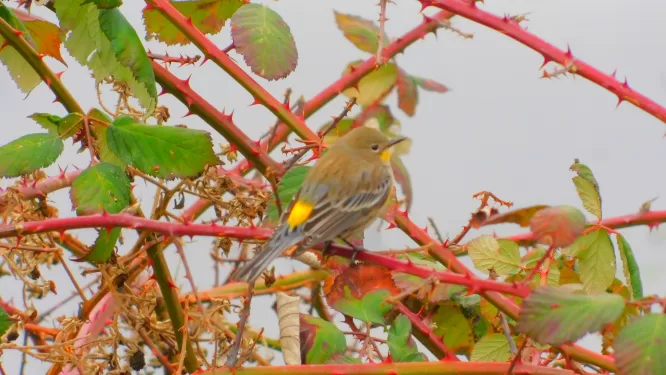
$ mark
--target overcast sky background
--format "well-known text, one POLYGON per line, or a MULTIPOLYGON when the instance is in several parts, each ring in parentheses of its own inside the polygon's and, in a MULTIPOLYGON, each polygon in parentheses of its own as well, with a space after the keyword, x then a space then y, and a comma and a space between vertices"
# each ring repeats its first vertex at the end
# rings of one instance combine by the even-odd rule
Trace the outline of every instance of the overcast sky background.
MULTIPOLYGON (((414 139, 411 153, 404 159, 412 178, 415 199, 410 215, 417 224, 425 226, 428 215, 434 218, 443 234, 455 235, 479 203, 470 197, 477 191, 489 190, 519 207, 537 204, 570 204, 582 208, 571 180, 573 173, 568 170, 575 157, 591 167, 602 189, 604 217, 634 213, 644 201, 660 196, 653 209, 666 206, 666 174, 662 171, 666 157, 665 124, 625 102, 616 109, 616 96, 580 77, 543 80, 538 69, 544 59, 537 53, 499 33, 457 17, 453 25, 475 36, 469 41, 444 30, 412 45, 396 62, 407 72, 436 80, 453 89, 445 95, 421 92, 416 116, 409 118, 397 109, 395 93, 387 99, 402 124, 404 134, 414 139)), ((656 0, 557 0, 488 0, 480 7, 498 15, 528 13, 528 30, 564 50, 569 44, 575 56, 610 74, 616 68, 619 80, 628 77, 630 86, 661 104, 666 104, 666 25, 663 21, 666 3, 656 0)), ((284 0, 260 2, 277 11, 291 28, 299 51, 298 69, 286 79, 275 83, 255 78, 276 97, 281 98, 285 88, 292 87, 295 96, 310 98, 339 77, 348 62, 369 56, 346 40, 334 22, 333 10, 377 20, 378 8, 374 0, 340 0, 333 2, 284 0)), ((181 79, 193 72, 191 86, 218 108, 234 109, 236 123, 255 140, 274 122, 274 117, 261 106, 248 107, 252 97, 211 61, 202 67, 171 68, 181 79)), ((3 115, 0 145, 42 128, 26 117, 35 112, 66 113, 60 105, 51 103, 53 95, 43 83, 25 99, 2 67, 0 71, 0 111, 3 115)), ((640 265, 645 294, 666 294, 665 253, 666 231, 649 234, 645 226, 622 231, 632 245, 640 265)), ((69 66, 62 79, 83 108, 98 107, 92 78, 62 49, 69 66)), ((388 7, 387 33, 394 38, 422 22, 417 1, 398 0, 388 7)), ((187 248, 187 257, 200 289, 212 283, 209 257, 210 239, 202 239, 187 248)), ((366 233, 368 249, 404 248, 414 243, 399 231, 376 231, 376 223, 366 233)), ((256 328, 264 326, 268 337, 278 337, 276 318, 270 308, 274 301, 273 297, 255 299, 251 321, 256 328)), ((194 116, 181 119, 187 109, 168 94, 159 101, 171 109, 171 124, 183 123, 196 128, 209 129, 205 123, 194 116)), ((60 267, 43 275, 57 282, 59 295, 46 297, 37 308, 43 310, 69 294, 72 285, 60 267)), ((314 130, 342 110, 345 100, 341 96, 310 118, 308 123, 314 130)), ((49 171, 54 175, 58 166, 87 165, 88 153, 77 155, 69 141, 65 152, 49 171)), ((143 37, 144 30, 140 11, 145 3, 126 0, 121 10, 143 37)), ((3 279, 3 298, 21 305, 19 284, 3 279)), ((60 205, 61 216, 72 216, 67 189, 49 196, 60 205)), ((4 351, 3 366, 9 374, 17 373, 20 357, 13 351, 4 351)), ((173 247, 167 253, 182 291, 190 289, 176 261, 173 247)), ((139 183, 135 192, 149 210, 154 194, 139 183)), ((221 49, 230 43, 228 27, 212 38, 221 49)), ((304 266, 284 259, 277 261, 281 272, 304 266)), ((494 227, 498 234, 520 233, 525 230, 512 226, 494 227)), ((167 49, 171 53, 199 54, 195 47, 167 49)), ((599 351, 598 340, 590 336, 581 343, 599 351)), ((145 45, 160 54, 166 46, 153 41, 145 45)), ((55 22, 55 16, 40 8, 35 13, 55 22)), ((70 303, 61 313, 76 314, 77 306, 70 303)), ((81 238, 91 243, 93 235, 91 229, 82 233, 81 238)), ((48 60, 55 72, 65 69, 59 62, 48 60)), ((28 369, 40 373, 50 366, 43 364, 28 369)), ((248 70, 239 54, 232 53, 232 57, 248 70)), ((132 233, 124 231, 129 244, 132 233)), ((89 280, 79 276, 79 282, 86 284, 89 280)), ((216 143, 224 141, 214 133, 216 143)), ((472 232, 468 239, 482 233, 472 232)), ((109 106, 114 96, 107 96, 109 106)))

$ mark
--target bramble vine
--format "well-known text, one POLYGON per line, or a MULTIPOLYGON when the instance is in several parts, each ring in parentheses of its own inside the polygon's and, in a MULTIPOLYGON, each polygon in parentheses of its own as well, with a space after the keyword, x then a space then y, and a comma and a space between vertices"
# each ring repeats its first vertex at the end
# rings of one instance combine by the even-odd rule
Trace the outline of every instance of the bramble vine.
POLYGON ((65 112, 26 114, 45 130, 5 142, 0 148, 0 176, 14 178, 0 194, 3 221, 0 225, 0 276, 12 276, 23 285, 21 303, 0 298, 0 351, 19 351, 24 357, 50 363, 49 374, 127 373, 162 368, 165 373, 306 374, 513 374, 666 374, 666 365, 654 360, 664 354, 666 298, 644 295, 639 266, 621 228, 642 225, 652 227, 666 221, 666 211, 651 210, 649 202, 638 213, 616 217, 603 216, 600 185, 590 168, 576 159, 569 169, 583 208, 597 219, 591 222, 573 205, 516 207, 485 190, 474 195, 481 203, 464 228, 451 239, 434 238, 410 219, 411 180, 401 157, 409 152, 410 142, 401 143, 390 161, 399 188, 382 220, 411 238, 419 247, 400 250, 359 252, 358 265, 350 266, 351 248, 335 243, 322 259, 321 244, 295 259, 311 269, 278 275, 270 268, 253 287, 227 279, 269 236, 282 208, 298 190, 309 167, 338 137, 356 126, 373 126, 392 137, 403 131, 385 98, 395 89, 398 109, 412 117, 423 92, 446 93, 450 89, 439 82, 409 74, 394 58, 426 35, 444 29, 470 40, 472 35, 453 27, 452 19, 457 15, 499 31, 544 56, 543 78, 578 74, 666 123, 666 109, 619 80, 532 34, 523 27, 524 16, 498 16, 485 11, 475 0, 419 0, 422 6, 441 10, 395 39, 385 32, 387 0, 380 0, 378 24, 353 15, 335 12, 335 21, 346 38, 369 56, 346 65, 341 77, 312 98, 292 101, 290 88, 281 99, 270 94, 253 76, 269 80, 285 79, 298 67, 297 37, 272 8, 245 0, 147 0, 143 13, 145 37, 129 23, 121 11, 122 0, 23 0, 12 3, 0 2, 0 58, 21 92, 28 93, 44 81, 65 112), (190 79, 177 79, 171 69, 211 61, 254 97, 251 104, 267 108, 277 120, 258 141, 245 134, 230 109, 219 110, 189 86, 190 79), (63 46, 75 61, 91 70, 99 98, 99 108, 83 108, 46 61, 47 56, 60 61, 63 46), (187 238, 213 237, 214 285, 197 285, 186 256, 187 238), (251 299, 276 294, 281 337, 264 337, 263 327, 247 326, 251 299), (170 123, 170 112, 158 98, 169 93, 187 106, 187 116, 198 116, 229 143, 216 147, 210 133, 170 123), (41 273, 44 268, 57 268, 70 280, 76 292, 49 311, 37 311, 35 301, 59 290, 56 284, 41 273), (57 162, 67 139, 91 156, 87 167, 48 176, 43 170, 57 162), (510 223, 526 229, 522 235, 467 237, 472 229, 510 223), (323 124, 308 123, 308 118, 340 94, 350 99, 344 108, 330 109, 332 120, 323 124), (167 264, 163 250, 175 247, 190 291, 177 289, 175 270, 167 264), (50 201, 50 194, 67 188, 75 216, 66 218, 50 201), (145 211, 132 189, 139 181, 155 188, 151 209, 145 211), (603 349, 597 353, 575 343, 587 333, 601 333, 603 349), (45 321, 70 300, 80 300, 79 314, 58 316, 53 325, 45 321), (221 32, 228 22, 233 44, 219 48, 206 36, 221 32), (200 56, 169 55, 167 47, 191 44, 199 48, 200 56), (41 5, 55 14, 58 26, 34 15, 30 11, 41 5), (166 45, 163 52, 146 51, 141 41, 155 38, 166 45), (98 232, 93 244, 84 243, 73 232, 82 229, 98 232), (101 100, 104 92, 117 95, 115 106, 101 100), (275 353, 282 353, 285 366, 271 366, 275 353), (287 146, 287 137, 293 132, 302 146, 287 146), (269 155, 280 146, 286 160, 277 160, 269 155), (216 216, 210 221, 199 219, 211 206, 216 216), (231 53, 239 54, 252 73, 248 73, 231 53), (459 260, 468 256, 476 269, 472 270, 459 260), (127 242, 123 234, 134 232, 139 239, 127 242), (544 69, 551 62, 560 65, 553 71, 544 69), (615 278, 618 263, 624 279, 615 278))

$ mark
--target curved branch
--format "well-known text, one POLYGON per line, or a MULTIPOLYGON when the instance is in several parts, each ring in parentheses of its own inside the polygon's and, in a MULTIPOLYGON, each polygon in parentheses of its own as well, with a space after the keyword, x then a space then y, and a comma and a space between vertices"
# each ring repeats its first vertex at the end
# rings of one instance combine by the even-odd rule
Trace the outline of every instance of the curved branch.
POLYGON ((626 80, 622 83, 616 79, 614 75, 608 75, 581 60, 574 57, 569 49, 566 53, 524 29, 515 21, 508 17, 502 18, 480 9, 473 2, 469 4, 459 0, 419 0, 425 8, 430 5, 458 14, 463 17, 486 26, 506 35, 541 54, 544 58, 544 65, 552 60, 563 66, 568 73, 580 75, 613 93, 618 97, 618 105, 623 101, 627 101, 663 122, 666 122, 666 109, 662 106, 645 96, 630 88, 626 80))
POLYGON ((297 116, 286 106, 281 103, 234 62, 228 55, 221 50, 209 39, 190 22, 167 0, 146 0, 147 6, 152 7, 159 11, 165 18, 175 26, 184 34, 204 53, 206 57, 212 60, 240 84, 253 96, 255 101, 263 105, 301 137, 304 139, 315 139, 316 135, 305 123, 303 119, 297 116))

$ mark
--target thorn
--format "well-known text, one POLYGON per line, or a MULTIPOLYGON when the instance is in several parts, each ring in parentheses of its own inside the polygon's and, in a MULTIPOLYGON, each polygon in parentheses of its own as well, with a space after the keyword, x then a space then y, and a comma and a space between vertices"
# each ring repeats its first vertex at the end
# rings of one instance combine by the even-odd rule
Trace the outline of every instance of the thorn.
POLYGON ((539 68, 538 70, 540 70, 544 68, 548 63, 552 61, 553 60, 549 58, 544 55, 544 60, 542 64, 539 68))
POLYGON ((188 17, 187 20, 188 24, 193 25, 193 22, 191 17, 188 17))
POLYGON ((287 108, 285 109, 290 110, 290 100, 291 99, 287 98, 286 102, 282 104, 284 108, 287 108))
POLYGON ((193 115, 193 112, 192 111, 188 109, 188 110, 184 116, 183 114, 183 118, 193 115))
POLYGON ((430 0, 418 0, 421 4, 421 10, 418 12, 423 12, 426 8, 432 4, 432 1, 430 0))
MULTIPOLYGON (((429 23, 434 20, 433 19, 433 18, 428 16, 424 14, 422 14, 424 24, 425 23, 429 23)), ((400 37, 399 39, 401 39, 400 37)))
POLYGON ((567 53, 566 51, 565 56, 566 60, 573 59, 573 57, 569 44, 567 44, 567 53))
POLYGON ((506 13, 505 13, 502 19, 503 22, 508 23, 510 22, 510 19, 506 13))
POLYGON ((190 76, 186 79, 182 81, 188 88, 191 88, 190 83, 190 79, 191 81, 192 74, 190 74, 190 76))
POLYGON ((55 76, 59 79, 61 79, 62 76, 65 71, 63 69, 63 71, 56 73, 55 72, 55 76))
POLYGON ((44 77, 44 80, 48 87, 49 86, 50 88, 51 84, 51 81, 49 77, 44 77))
POLYGON ((619 106, 624 100, 619 94, 618 96, 618 101, 616 105, 616 110, 619 106))
POLYGON ((16 36, 21 37, 24 33, 24 32, 19 30, 14 30, 12 31, 16 36))
POLYGON ((233 122, 233 118, 235 109, 233 110, 232 110, 228 116, 229 121, 233 122))
POLYGON ((167 94, 167 91, 165 87, 162 87, 160 93, 159 91, 158 96, 161 96, 167 94))
POLYGON ((616 79, 616 76, 617 68, 616 68, 611 75, 612 78, 616 79))
POLYGON ((260 105, 261 103, 257 98, 253 98, 253 102, 249 105, 250 107, 256 105, 260 105))
POLYGON ((203 60, 202 61, 199 66, 201 66, 208 61, 209 61, 209 57, 206 55, 205 55, 203 60))
POLYGON ((172 288, 177 290, 178 288, 170 278, 168 281, 169 286, 172 288))
POLYGON ((193 99, 189 96, 185 98, 185 101, 188 107, 188 110, 190 106, 191 107, 193 103, 193 99))
POLYGON ((626 76, 625 79, 622 85, 624 88, 629 89, 630 89, 626 76))
POLYGON ((60 100, 57 96, 52 102, 53 103, 60 102, 60 100))
POLYGON ((426 234, 428 233, 428 229, 429 229, 427 224, 426 222, 425 228, 424 226, 423 230, 426 234))

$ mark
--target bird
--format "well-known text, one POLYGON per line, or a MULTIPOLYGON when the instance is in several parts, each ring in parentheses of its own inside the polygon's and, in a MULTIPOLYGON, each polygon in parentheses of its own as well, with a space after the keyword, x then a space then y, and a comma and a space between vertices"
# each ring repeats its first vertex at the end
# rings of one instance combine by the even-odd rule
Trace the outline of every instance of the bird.
MULTIPOLYGON (((390 198, 394 183, 394 179, 391 164, 392 147, 408 138, 404 137, 390 138, 374 127, 361 126, 351 130, 338 139, 315 163, 308 171, 301 186, 282 215, 271 237, 257 254, 240 268, 231 278, 236 281, 252 283, 259 278, 272 261, 281 255, 284 250, 297 246, 292 256, 297 256, 313 246, 324 244, 326 250, 333 240, 339 238, 350 244, 346 239, 364 230, 379 216, 390 198)), ((352 258, 353 264, 358 248, 353 245, 354 251, 352 258)))

